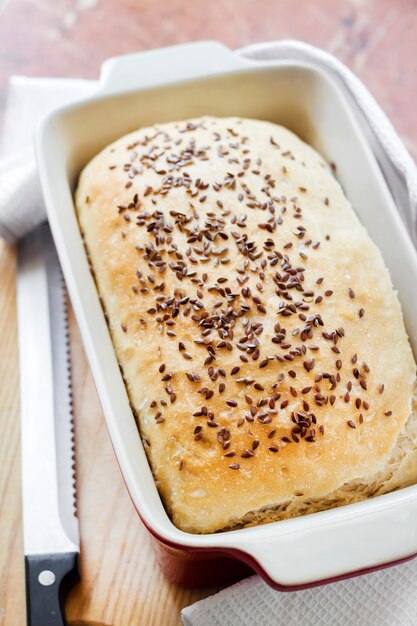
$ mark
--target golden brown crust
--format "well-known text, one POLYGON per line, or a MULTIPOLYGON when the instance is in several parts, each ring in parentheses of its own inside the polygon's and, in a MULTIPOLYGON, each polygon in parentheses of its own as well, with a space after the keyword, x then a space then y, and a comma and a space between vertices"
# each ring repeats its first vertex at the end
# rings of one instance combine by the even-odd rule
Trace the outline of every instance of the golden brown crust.
MULTIPOLYGON (((76 196, 77 210, 115 346, 158 488, 173 522, 184 531, 208 533, 239 523, 249 512, 276 507, 285 502, 325 499, 328 494, 357 479, 371 479, 383 470, 410 413, 415 366, 404 327, 400 307, 382 257, 353 212, 340 187, 321 157, 294 135, 278 125, 253 120, 204 118, 143 129, 124 137, 95 157, 82 172, 76 196)), ((272 517, 257 513, 258 523, 272 517)), ((413 466, 403 478, 406 483, 413 466)))

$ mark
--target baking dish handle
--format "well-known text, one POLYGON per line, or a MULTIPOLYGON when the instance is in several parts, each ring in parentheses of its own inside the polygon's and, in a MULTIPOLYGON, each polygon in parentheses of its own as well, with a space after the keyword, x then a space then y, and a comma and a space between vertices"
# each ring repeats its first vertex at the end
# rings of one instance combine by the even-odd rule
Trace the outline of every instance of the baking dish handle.
POLYGON ((103 95, 155 86, 168 83, 211 75, 249 67, 249 63, 236 55, 225 46, 215 41, 203 41, 193 43, 173 46, 151 51, 141 52, 110 58, 102 65, 99 84, 98 93, 103 95))
POLYGON ((243 531, 240 537, 236 532, 235 546, 251 557, 251 565, 272 584, 278 588, 297 588, 314 583, 341 579, 349 575, 368 572, 390 564, 398 563, 414 554, 416 545, 417 489, 413 486, 401 491, 380 496, 372 501, 365 501, 336 509, 264 526, 255 540, 248 540, 243 531))

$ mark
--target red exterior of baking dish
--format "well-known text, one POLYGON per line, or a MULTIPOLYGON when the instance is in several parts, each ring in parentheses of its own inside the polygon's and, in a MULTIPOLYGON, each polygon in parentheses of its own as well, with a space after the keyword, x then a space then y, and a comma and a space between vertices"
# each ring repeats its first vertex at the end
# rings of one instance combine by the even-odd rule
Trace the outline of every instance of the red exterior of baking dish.
POLYGON ((152 543, 158 564, 166 577, 171 582, 181 586, 193 588, 230 585, 256 573, 270 586, 277 591, 297 591, 324 585, 359 576, 404 563, 415 558, 417 554, 412 555, 396 561, 371 567, 343 575, 302 585, 287 586, 277 583, 268 576, 255 559, 249 555, 238 550, 230 549, 223 549, 215 552, 206 548, 195 549, 184 546, 171 546, 163 541, 147 527, 152 537, 152 543))

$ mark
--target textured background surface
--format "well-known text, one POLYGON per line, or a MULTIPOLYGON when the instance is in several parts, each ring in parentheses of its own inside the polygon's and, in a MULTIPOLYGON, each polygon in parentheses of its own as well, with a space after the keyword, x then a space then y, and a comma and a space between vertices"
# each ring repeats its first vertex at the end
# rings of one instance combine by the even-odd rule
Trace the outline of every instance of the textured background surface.
MULTIPOLYGON (((413 0, 317 0, 310 2, 299 0, 159 0, 0 0, 0 121, 6 100, 7 79, 12 74, 66 76, 97 78, 100 63, 108 56, 200 39, 217 39, 233 48, 259 41, 288 37, 300 38, 329 50, 350 66, 365 82, 388 114, 413 155, 417 158, 417 126, 415 117, 417 89, 417 2, 413 0)), ((165 582, 158 570, 147 538, 124 489, 109 441, 75 323, 71 322, 74 375, 79 501, 82 541, 82 583, 73 591, 68 604, 69 622, 123 626, 137 623, 172 625, 180 623, 179 614, 181 607, 209 593, 179 589, 165 582)), ((24 623, 23 570, 20 520, 18 373, 14 280, 15 249, 0 245, 0 624, 16 626, 24 623)))

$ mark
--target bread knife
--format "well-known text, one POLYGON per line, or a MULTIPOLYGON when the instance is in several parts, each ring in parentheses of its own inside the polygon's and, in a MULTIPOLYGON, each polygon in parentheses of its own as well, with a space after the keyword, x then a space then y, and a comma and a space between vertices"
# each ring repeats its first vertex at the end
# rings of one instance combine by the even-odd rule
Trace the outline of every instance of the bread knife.
POLYGON ((17 303, 20 374, 22 477, 23 525, 26 582, 27 622, 29 626, 62 626, 66 624, 63 602, 67 589, 78 580, 79 534, 75 505, 75 487, 71 390, 66 293, 64 282, 49 226, 43 223, 18 243, 17 260, 17 303))

